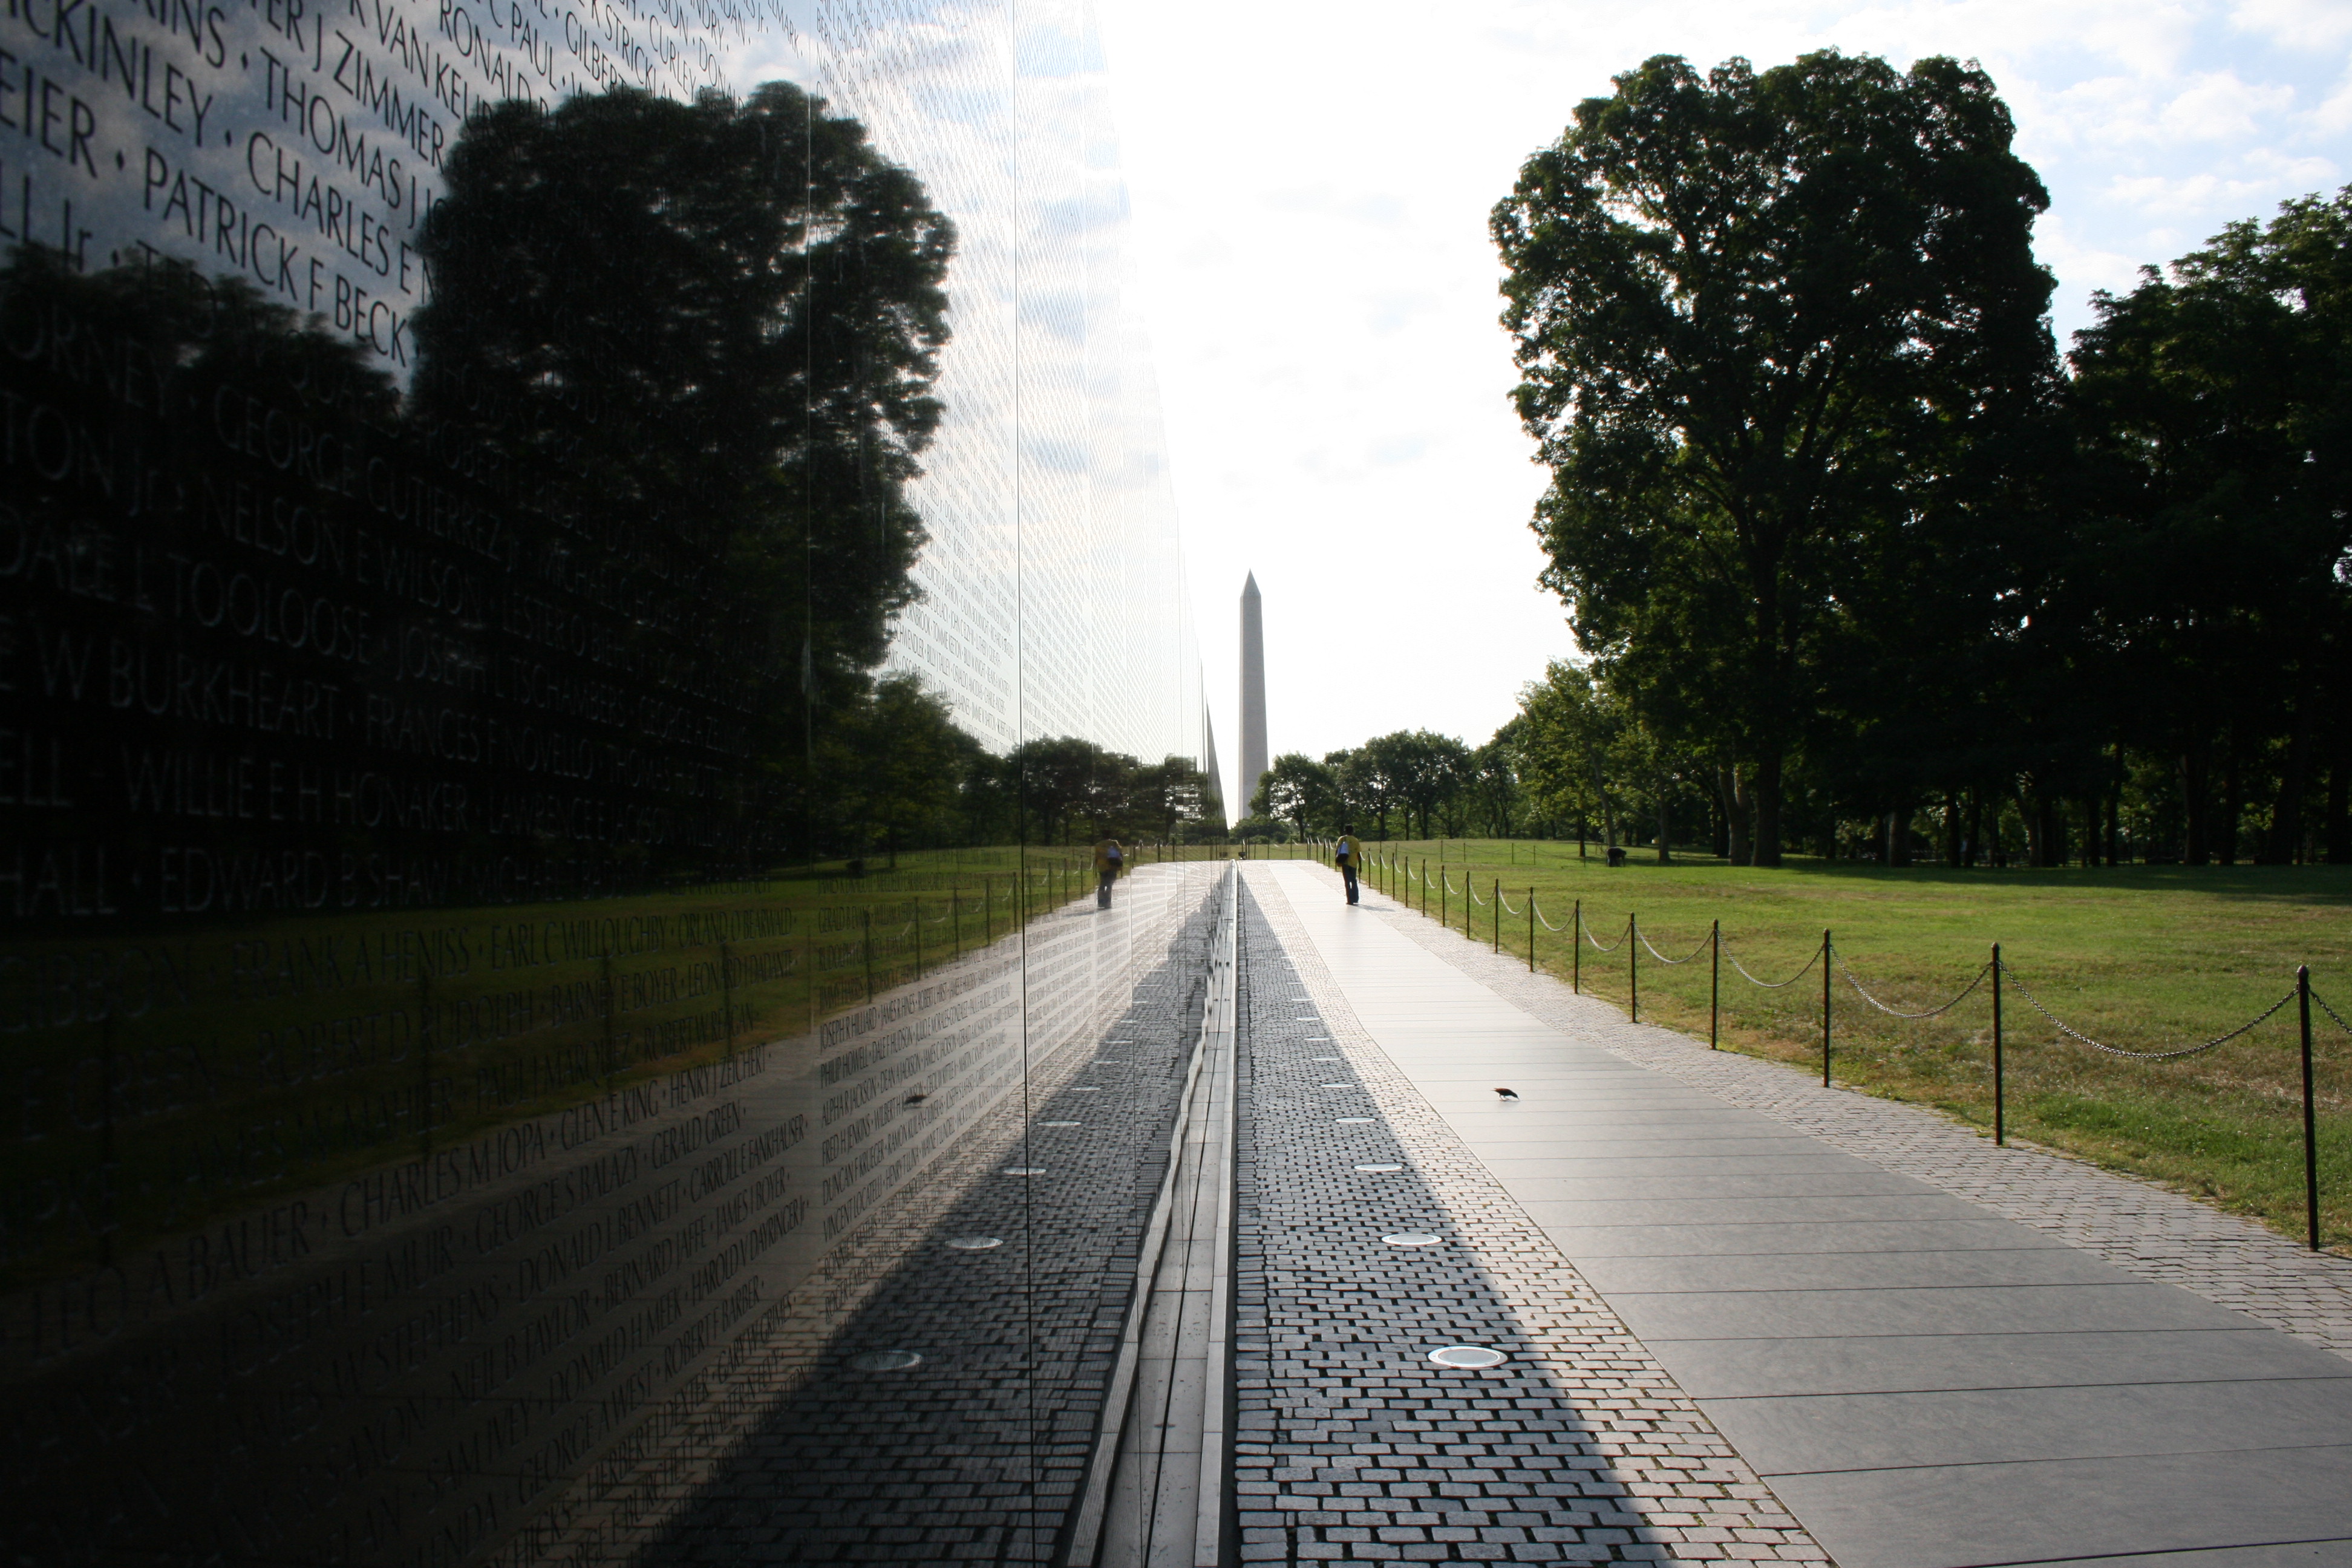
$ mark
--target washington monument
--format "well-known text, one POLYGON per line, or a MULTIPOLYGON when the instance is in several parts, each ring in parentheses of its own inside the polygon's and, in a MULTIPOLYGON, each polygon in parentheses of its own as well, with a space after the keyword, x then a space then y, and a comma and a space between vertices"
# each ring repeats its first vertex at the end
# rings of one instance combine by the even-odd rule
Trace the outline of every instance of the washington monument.
POLYGON ((1241 795, 1233 815, 1237 819, 1247 815, 1269 761, 1266 721, 1265 661, 1261 596, 1253 574, 1249 574, 1241 596, 1241 795))

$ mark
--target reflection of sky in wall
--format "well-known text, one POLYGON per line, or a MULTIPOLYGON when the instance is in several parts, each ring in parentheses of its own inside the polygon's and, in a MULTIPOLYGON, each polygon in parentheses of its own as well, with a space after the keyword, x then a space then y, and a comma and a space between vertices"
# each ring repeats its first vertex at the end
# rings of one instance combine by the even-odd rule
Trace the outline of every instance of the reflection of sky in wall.
POLYGON ((723 79, 713 38, 646 14, 556 0, 356 0, 212 7, 93 4, 14 7, 0 29, 16 59, 10 96, 36 110, 0 153, 0 244, 30 239, 70 252, 89 268, 130 263, 157 252, 249 281, 267 297, 367 341, 394 374, 409 367, 406 319, 424 298, 426 279, 413 248, 424 209, 438 195, 440 162, 471 109, 507 97, 546 102, 608 80, 682 95, 723 79))
POLYGON ((933 535, 918 574, 927 598, 901 617, 892 662, 950 694, 961 721, 999 750, 1036 736, 1075 733, 1151 761, 1171 753, 1199 755, 1201 697, 1156 395, 1143 338, 1125 294, 1128 205, 1108 122, 1099 52, 1082 5, 1021 7, 1017 34, 1009 6, 940 2, 833 9, 735 51, 730 67, 740 82, 792 75, 866 122, 884 154, 912 168, 960 229, 949 285, 954 341, 942 357, 940 392, 948 414, 912 496, 933 535))

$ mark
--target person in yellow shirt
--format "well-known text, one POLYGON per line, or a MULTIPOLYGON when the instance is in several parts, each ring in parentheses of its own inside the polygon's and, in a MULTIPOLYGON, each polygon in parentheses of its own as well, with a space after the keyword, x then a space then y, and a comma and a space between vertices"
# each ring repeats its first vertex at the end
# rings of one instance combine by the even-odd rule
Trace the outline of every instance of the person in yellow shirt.
POLYGON ((1125 857, 1123 848, 1116 839, 1107 837, 1095 848, 1095 869, 1098 879, 1097 894, 1097 909, 1111 908, 1113 884, 1122 872, 1125 857))
POLYGON ((1345 828, 1334 847, 1334 863, 1343 878, 1347 902, 1351 905, 1359 902, 1358 873, 1361 858, 1361 847, 1349 830, 1345 828))

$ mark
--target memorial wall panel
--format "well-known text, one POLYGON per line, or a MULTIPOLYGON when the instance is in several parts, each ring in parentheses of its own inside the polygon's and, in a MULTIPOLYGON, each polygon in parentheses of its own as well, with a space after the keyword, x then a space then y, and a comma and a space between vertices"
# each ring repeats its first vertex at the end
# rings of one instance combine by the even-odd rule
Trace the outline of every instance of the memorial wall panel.
POLYGON ((651 0, 0 0, 0 1520, 20 1563, 518 1563, 731 1559, 751 1542, 814 1563, 927 1537, 1043 1563, 1066 1531, 1194 1033, 1217 867, 1203 849, 1202 693, 1147 351, 1122 296, 1126 215, 1091 26, 1083 6, 651 0), (1124 841, 1113 892, 1098 901, 1097 841, 1124 841))

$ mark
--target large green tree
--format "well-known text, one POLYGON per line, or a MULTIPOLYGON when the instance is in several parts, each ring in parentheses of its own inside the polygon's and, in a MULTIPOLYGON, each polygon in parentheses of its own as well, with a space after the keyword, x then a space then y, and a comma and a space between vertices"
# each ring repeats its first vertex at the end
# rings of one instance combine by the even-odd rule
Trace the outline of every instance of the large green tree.
POLYGON ((1491 225, 1507 268, 1505 322, 1517 340, 1518 411, 1555 476, 1534 523, 1551 559, 1544 581, 1565 598, 1586 648, 1631 660, 1646 684, 1706 693, 1706 725, 1752 769, 1757 861, 1778 863, 1783 766, 1812 714, 1842 591, 1867 589, 1885 537, 1920 525, 1970 446, 2013 429, 2048 397, 2054 359, 2043 312, 2053 282, 2031 256, 2031 226, 2048 200, 2033 172, 2011 153, 2012 121, 1984 72, 1943 58, 1923 58, 1905 73, 1879 59, 1823 51, 1760 73, 1736 58, 1703 76, 1681 58, 1659 57, 1617 79, 1613 96, 1584 101, 1559 142, 1531 158, 1491 225))
POLYGON ((1276 756, 1260 781, 1258 791, 1250 803, 1252 813, 1288 822, 1303 840, 1313 831, 1335 826, 1331 820, 1342 812, 1340 785, 1330 768, 1300 752, 1276 756))
POLYGON ((2341 716, 2352 682, 2347 667, 2347 553, 2352 542, 2352 193, 2288 203, 2268 226, 2240 222, 2163 272, 2149 268, 2128 294, 2095 296, 2096 324, 2076 335, 2073 401, 2090 471, 2079 537, 2051 599, 2066 618, 2096 628, 2090 668, 2137 743, 2168 759, 2179 774, 2184 858, 2232 860, 2258 772, 2274 784, 2262 858, 2292 859, 2303 838, 2302 807, 2317 757, 2328 758, 2339 802, 2352 731, 2341 716))

